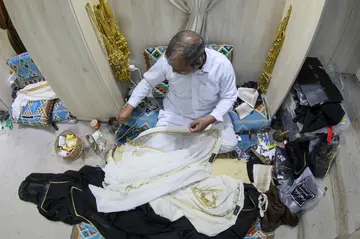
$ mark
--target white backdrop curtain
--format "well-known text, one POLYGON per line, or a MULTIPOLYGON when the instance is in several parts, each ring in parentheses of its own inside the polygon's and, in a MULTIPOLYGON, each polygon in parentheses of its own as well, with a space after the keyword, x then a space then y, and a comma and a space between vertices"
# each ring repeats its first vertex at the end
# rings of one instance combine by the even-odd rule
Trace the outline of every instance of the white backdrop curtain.
POLYGON ((208 11, 220 0, 170 0, 171 4, 172 3, 181 10, 186 13, 190 15, 187 23, 185 27, 185 29, 192 30, 198 33, 205 39, 206 39, 206 27, 207 15, 208 11))

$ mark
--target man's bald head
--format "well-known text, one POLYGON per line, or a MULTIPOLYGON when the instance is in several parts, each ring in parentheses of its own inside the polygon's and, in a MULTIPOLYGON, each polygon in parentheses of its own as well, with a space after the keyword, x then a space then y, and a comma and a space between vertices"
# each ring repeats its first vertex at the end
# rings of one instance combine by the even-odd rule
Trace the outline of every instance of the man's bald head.
POLYGON ((175 35, 171 40, 167 48, 165 55, 170 65, 174 64, 178 61, 186 61, 187 64, 194 67, 199 59, 204 55, 205 51, 205 45, 204 41, 200 35, 193 31, 189 30, 183 30, 175 35))

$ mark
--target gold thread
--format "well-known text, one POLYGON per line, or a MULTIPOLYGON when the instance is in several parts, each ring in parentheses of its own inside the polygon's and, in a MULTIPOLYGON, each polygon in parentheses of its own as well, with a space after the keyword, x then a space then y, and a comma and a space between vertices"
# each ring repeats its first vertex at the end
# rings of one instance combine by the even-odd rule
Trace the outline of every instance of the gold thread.
POLYGON ((270 49, 268 53, 267 58, 264 64, 264 68, 261 74, 259 81, 259 89, 262 93, 266 93, 270 82, 275 64, 283 44, 285 39, 285 33, 286 29, 292 10, 292 5, 290 5, 287 14, 280 23, 278 28, 277 33, 273 41, 273 45, 271 49, 270 49))
POLYGON ((128 44, 124 35, 120 32, 118 23, 109 5, 106 0, 99 0, 99 3, 95 3, 91 8, 90 2, 86 3, 85 8, 87 12, 90 19, 96 27, 101 37, 108 56, 108 61, 111 67, 113 73, 116 79, 121 80, 128 80, 131 74, 129 65, 128 60, 130 57, 130 52, 128 48, 128 44))
POLYGON ((41 209, 47 213, 49 212, 47 210, 43 208, 44 203, 51 185, 53 183, 55 184, 68 183, 68 181, 61 181, 57 182, 49 181, 49 183, 46 191, 42 202, 40 206, 41 209))

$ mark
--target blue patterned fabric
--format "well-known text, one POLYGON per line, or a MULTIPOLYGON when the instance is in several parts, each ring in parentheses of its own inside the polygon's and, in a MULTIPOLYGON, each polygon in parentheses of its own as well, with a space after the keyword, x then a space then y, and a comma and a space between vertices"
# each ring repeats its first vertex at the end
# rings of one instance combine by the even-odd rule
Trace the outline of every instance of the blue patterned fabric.
POLYGON ((274 232, 266 232, 262 231, 261 226, 261 220, 260 218, 256 220, 253 225, 250 229, 247 234, 244 238, 245 239, 267 239, 274 238, 274 232))
POLYGON ((75 239, 105 239, 98 231, 96 228, 91 225, 87 223, 81 223, 79 224, 74 226, 73 233, 73 234, 75 233, 77 235, 74 235, 70 238, 75 239))
POLYGON ((45 80, 43 76, 31 58, 28 52, 26 52, 11 58, 6 62, 15 73, 20 81, 22 83, 26 85, 35 83, 40 82, 45 80))
POLYGON ((51 115, 50 121, 56 122, 60 121, 64 121, 71 120, 75 119, 75 117, 71 115, 70 111, 68 110, 64 104, 60 99, 56 99, 54 105, 51 115))
MULTIPOLYGON (((47 127, 54 104, 54 100, 40 100, 38 101, 29 101, 27 105, 22 108, 20 116, 18 120, 15 120, 16 123, 35 126, 43 126, 47 127)), ((10 107, 10 112, 12 112, 12 110, 10 107)))
POLYGON ((138 107, 138 108, 134 109, 131 116, 129 118, 120 128, 117 132, 116 138, 116 142, 117 146, 124 144, 128 141, 131 140, 135 139, 140 133, 148 129, 155 127, 157 122, 159 112, 157 111, 146 110, 144 111, 138 107))
POLYGON ((256 109, 249 115, 243 119, 241 120, 237 113, 233 111, 229 112, 230 117, 234 126, 234 129, 236 133, 245 132, 247 132, 251 130, 257 130, 266 128, 270 127, 271 123, 271 117, 268 116, 267 109, 262 105, 261 105, 256 109))
MULTIPOLYGON (((161 56, 165 55, 166 50, 168 46, 160 46, 156 47, 150 47, 145 49, 144 54, 146 66, 147 70, 149 70, 157 61, 161 56)), ((225 44, 217 45, 219 44, 209 44, 211 45, 206 45, 206 48, 213 49, 223 54, 232 62, 233 56, 233 46, 225 44)), ((154 97, 157 98, 164 98, 168 89, 168 83, 165 79, 165 81, 155 86, 153 93, 154 97)))

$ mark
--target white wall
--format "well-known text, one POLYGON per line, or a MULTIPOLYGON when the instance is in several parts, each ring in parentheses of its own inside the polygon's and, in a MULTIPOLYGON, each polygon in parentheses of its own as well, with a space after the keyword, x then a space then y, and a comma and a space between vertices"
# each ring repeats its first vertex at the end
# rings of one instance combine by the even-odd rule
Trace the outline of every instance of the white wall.
MULTIPOLYGON (((8 65, 6 63, 7 59, 11 57, 16 55, 10 44, 7 36, 7 32, 4 30, 0 29, 0 100, 1 98, 8 107, 12 101, 11 94, 12 91, 10 87, 8 87, 7 80, 10 74, 8 65)), ((6 109, 6 107, 4 107, 0 102, 0 109, 6 109)))
POLYGON ((328 64, 330 60, 334 61, 341 72, 355 74, 360 67, 360 17, 359 13, 360 9, 360 1, 354 0, 327 0, 321 22, 315 39, 308 56, 314 56, 319 57, 324 65, 328 64))
MULTIPOLYGON (((257 81, 260 75, 266 55, 270 47, 274 37, 284 9, 285 0, 222 0, 210 10, 208 17, 208 43, 226 43, 234 45, 234 65, 238 78, 238 83, 252 80, 257 81)), ((174 6, 167 0, 108 0, 118 19, 121 30, 127 38, 132 55, 131 61, 140 67, 144 72, 145 66, 143 51, 146 47, 151 46, 166 45, 173 35, 184 27, 189 16, 174 6)))

